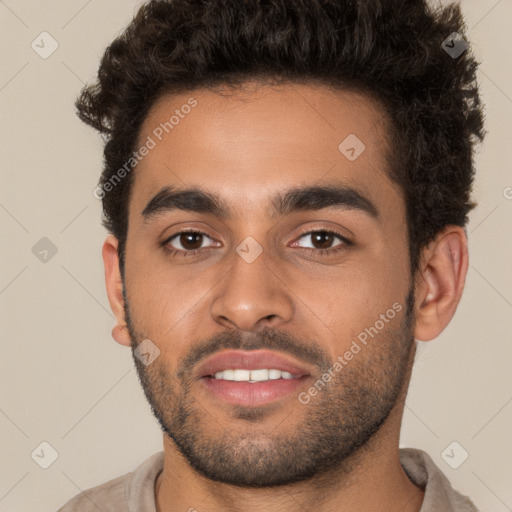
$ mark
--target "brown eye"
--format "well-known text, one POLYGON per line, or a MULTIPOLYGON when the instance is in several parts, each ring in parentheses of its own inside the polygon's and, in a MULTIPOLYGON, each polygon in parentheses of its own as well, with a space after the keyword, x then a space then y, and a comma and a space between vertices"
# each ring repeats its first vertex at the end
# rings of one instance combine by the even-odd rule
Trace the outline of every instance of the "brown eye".
POLYGON ((330 248, 331 244, 332 244, 335 237, 333 234, 326 232, 316 232, 312 234, 312 244, 316 247, 314 248, 323 249, 330 248))
POLYGON ((202 246, 205 238, 210 238, 207 234, 199 231, 183 231, 175 234, 168 238, 164 243, 165 246, 169 246, 169 250, 173 252, 189 253, 193 253, 203 248, 202 246))
POLYGON ((202 239, 203 235, 199 233, 183 233, 179 235, 178 239, 182 246, 186 249, 192 250, 201 248, 202 243, 202 239))
POLYGON ((341 242, 334 247, 336 247, 340 245, 349 244, 350 242, 338 233, 327 230, 315 230, 302 234, 300 238, 310 237, 311 241, 311 246, 305 248, 310 249, 316 249, 320 251, 334 248, 331 246, 337 237, 341 242))

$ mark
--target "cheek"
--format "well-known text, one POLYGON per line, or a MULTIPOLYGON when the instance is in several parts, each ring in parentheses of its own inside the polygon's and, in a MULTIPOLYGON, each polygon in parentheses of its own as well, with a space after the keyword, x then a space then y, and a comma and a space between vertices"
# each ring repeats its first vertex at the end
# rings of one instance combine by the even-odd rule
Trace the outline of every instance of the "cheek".
POLYGON ((151 254, 147 251, 133 250, 126 267, 128 297, 132 319, 138 333, 142 336, 151 339, 159 348, 167 365, 183 357, 190 345, 190 339, 205 339, 211 333, 206 326, 212 326, 207 322, 208 308, 211 297, 207 292, 215 286, 219 279, 219 269, 200 269, 193 265, 173 265, 160 255, 151 254))
MULTIPOLYGON (((374 326, 390 309, 392 314, 386 316, 395 318, 395 313, 405 310, 405 299, 408 288, 408 260, 401 255, 394 256, 385 253, 384 246, 367 252, 364 257, 360 254, 344 262, 343 266, 330 269, 328 273, 322 272, 303 274, 300 286, 294 290, 305 303, 304 321, 319 321, 330 329, 329 337, 334 333, 336 337, 335 344, 340 346, 338 350, 365 329, 374 326)), ((386 328, 391 324, 386 323, 386 328)))
POLYGON ((165 268, 155 265, 153 257, 135 246, 127 247, 127 256, 125 269, 126 275, 126 288, 132 320, 141 333, 148 337, 154 336, 156 340, 163 330, 169 330, 173 324, 177 322, 177 318, 182 311, 178 306, 183 289, 183 285, 176 284, 170 276, 164 274, 165 268))
MULTIPOLYGON (((396 302, 403 303, 407 287, 408 256, 404 248, 393 252, 392 246, 399 246, 398 240, 384 241, 380 238, 367 241, 366 246, 350 254, 338 265, 320 265, 296 261, 292 264, 285 262, 277 272, 289 286, 283 286, 282 291, 296 305, 294 322, 298 325, 311 326, 317 332, 324 331, 328 337, 335 333, 339 342, 350 340, 352 336, 371 325, 396 302)), ((166 258, 161 248, 150 250, 133 245, 128 248, 129 257, 126 263, 127 288, 131 311, 135 324, 144 332, 158 340, 172 338, 179 348, 179 340, 189 328, 208 325, 209 306, 213 296, 207 292, 214 289, 220 275, 226 272, 222 265, 202 264, 173 263, 166 258)))

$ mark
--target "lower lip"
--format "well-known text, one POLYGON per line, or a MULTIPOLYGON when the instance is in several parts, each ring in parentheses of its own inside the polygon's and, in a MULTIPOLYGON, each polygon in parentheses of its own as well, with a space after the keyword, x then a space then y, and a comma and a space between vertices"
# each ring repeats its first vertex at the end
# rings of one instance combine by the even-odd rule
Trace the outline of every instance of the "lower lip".
POLYGON ((207 377, 202 378, 201 380, 208 391, 225 402, 233 405, 252 406, 262 405, 273 402, 295 392, 301 388, 309 376, 305 375, 301 377, 290 379, 278 379, 253 383, 241 381, 232 381, 207 377))

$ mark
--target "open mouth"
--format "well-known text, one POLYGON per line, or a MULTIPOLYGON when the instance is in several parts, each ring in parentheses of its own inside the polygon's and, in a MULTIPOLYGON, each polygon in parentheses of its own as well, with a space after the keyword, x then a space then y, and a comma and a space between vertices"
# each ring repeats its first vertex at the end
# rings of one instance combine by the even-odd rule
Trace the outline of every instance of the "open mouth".
POLYGON ((251 382, 249 383, 264 382, 282 379, 288 380, 300 377, 302 375, 294 375, 289 372, 276 369, 257 369, 253 370, 239 369, 228 369, 216 372, 214 375, 207 376, 217 380, 221 380, 241 382, 251 382))
POLYGON ((305 381, 311 377, 312 367, 284 353, 268 350, 225 350, 215 354, 198 367, 196 375, 201 385, 207 392, 210 398, 218 399, 225 403, 236 405, 257 406, 277 401, 294 393, 305 386, 305 381))
POLYGON ((207 391, 219 399, 233 405, 256 406, 274 402, 298 391, 310 375, 294 375, 280 370, 268 369, 247 370, 239 369, 229 369, 205 376, 201 379, 207 391))

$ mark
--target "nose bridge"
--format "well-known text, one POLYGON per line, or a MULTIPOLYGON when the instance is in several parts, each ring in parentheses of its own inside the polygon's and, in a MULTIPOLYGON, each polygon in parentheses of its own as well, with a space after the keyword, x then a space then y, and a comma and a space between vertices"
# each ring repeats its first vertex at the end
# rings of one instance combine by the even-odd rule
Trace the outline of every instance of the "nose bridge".
POLYGON ((293 303, 285 285, 279 277, 277 269, 272 267, 272 263, 263 249, 255 240, 248 237, 237 248, 230 263, 232 268, 223 279, 222 284, 218 287, 211 306, 211 312, 215 321, 222 323, 228 323, 244 330, 253 330, 261 321, 271 322, 274 326, 279 323, 289 321, 293 313, 293 303))

